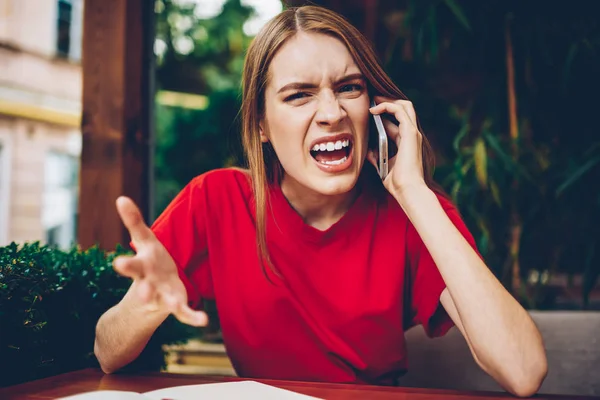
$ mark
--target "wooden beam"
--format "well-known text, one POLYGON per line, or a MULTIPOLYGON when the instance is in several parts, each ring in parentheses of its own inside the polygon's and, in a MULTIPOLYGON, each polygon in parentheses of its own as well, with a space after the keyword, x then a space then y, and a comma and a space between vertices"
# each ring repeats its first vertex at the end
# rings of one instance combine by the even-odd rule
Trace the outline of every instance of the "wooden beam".
POLYGON ((85 0, 84 11, 84 30, 82 60, 83 75, 82 134, 83 138, 81 162, 78 232, 78 243, 83 249, 95 244, 106 250, 113 250, 118 243, 126 245, 130 239, 119 218, 115 208, 115 199, 121 195, 129 196, 138 204, 146 220, 150 219, 152 187, 152 131, 153 57, 154 23, 153 2, 146 0, 85 0))

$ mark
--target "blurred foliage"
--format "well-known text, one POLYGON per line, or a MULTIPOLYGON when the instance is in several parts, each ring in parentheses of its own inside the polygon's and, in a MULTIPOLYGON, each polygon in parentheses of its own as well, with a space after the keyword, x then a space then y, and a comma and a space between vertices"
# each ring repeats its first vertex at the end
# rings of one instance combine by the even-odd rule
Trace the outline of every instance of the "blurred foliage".
POLYGON ((231 89, 212 92, 208 96, 208 108, 201 110, 194 110, 156 105, 157 123, 156 129, 157 135, 155 160, 156 200, 156 214, 160 213, 183 187, 187 183, 195 176, 209 170, 230 165, 239 165, 242 161, 243 155, 239 133, 239 119, 237 118, 240 106, 239 91, 231 89))
POLYGON ((588 2, 577 2, 568 8, 552 3, 507 1, 410 0, 408 8, 387 13, 386 26, 391 37, 386 50, 387 69, 414 102, 426 132, 431 136, 439 151, 436 178, 449 192, 463 213, 487 262, 499 278, 530 308, 553 308, 550 278, 558 272, 583 275, 583 307, 600 274, 600 255, 595 250, 600 244, 600 139, 595 117, 597 102, 595 98, 600 88, 600 41, 599 18, 588 2), (507 63, 513 61, 515 76, 513 84, 517 104, 518 134, 516 140, 510 137, 509 122, 507 63), (519 261, 521 278, 529 285, 518 288, 510 286, 511 259, 514 255, 519 261), (520 229, 519 243, 511 243, 511 230, 516 226, 520 229), (513 47, 507 48, 507 30, 513 47))
POLYGON ((242 67, 246 48, 252 39, 243 32, 243 25, 253 14, 253 10, 241 4, 239 0, 226 0, 219 14, 209 19, 199 18, 197 8, 201 6, 193 2, 180 2, 169 0, 156 0, 157 40, 165 43, 157 47, 158 57, 157 85, 159 90, 164 89, 196 93, 207 97, 207 106, 203 109, 188 109, 156 104, 156 153, 155 157, 156 201, 155 215, 160 214, 181 188, 193 177, 209 170, 229 165, 238 165, 243 161, 238 114, 240 109, 242 67), (183 36, 193 39, 193 50, 187 54, 181 54, 176 43, 183 36))
MULTIPOLYGON (((0 248, 0 358, 3 362, 0 367, 0 387, 16 384, 79 369, 99 366, 94 354, 95 327, 100 316, 122 298, 130 284, 130 280, 117 275, 112 267, 112 260, 118 255, 128 253, 119 246, 115 252, 107 253, 94 247, 84 251, 76 248, 64 251, 37 243, 13 244, 0 248)), ((161 345, 181 342, 194 334, 193 330, 170 317, 156 332, 138 359, 123 370, 159 370, 165 366, 165 356, 161 345)))
POLYGON ((193 1, 155 0, 156 24, 157 81, 158 89, 166 89, 207 95, 213 91, 239 89, 245 51, 251 38, 244 34, 243 28, 244 22, 254 15, 252 8, 242 5, 240 0, 229 0, 225 1, 221 12, 212 18, 205 19, 199 15, 203 6, 193 1))

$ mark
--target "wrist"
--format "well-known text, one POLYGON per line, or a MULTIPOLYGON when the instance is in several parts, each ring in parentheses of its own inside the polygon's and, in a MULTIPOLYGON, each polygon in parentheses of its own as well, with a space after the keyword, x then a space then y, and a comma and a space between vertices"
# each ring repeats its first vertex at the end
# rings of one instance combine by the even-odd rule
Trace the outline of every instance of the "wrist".
POLYGON ((392 195, 405 211, 405 212, 413 206, 421 203, 427 197, 435 196, 434 192, 426 184, 423 180, 423 182, 416 182, 399 186, 392 191, 392 195))

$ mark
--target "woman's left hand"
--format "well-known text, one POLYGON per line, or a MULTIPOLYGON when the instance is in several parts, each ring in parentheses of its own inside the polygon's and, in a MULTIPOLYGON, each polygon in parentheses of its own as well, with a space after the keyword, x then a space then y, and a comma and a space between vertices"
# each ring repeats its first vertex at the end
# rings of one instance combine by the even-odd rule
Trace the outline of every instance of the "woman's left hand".
MULTIPOLYGON (((394 116, 399 123, 398 125, 384 118, 382 119, 388 138, 394 142, 398 148, 396 155, 388 160, 389 170, 387 177, 383 181, 385 188, 393 195, 399 195, 404 189, 415 185, 420 186, 425 185, 422 156, 422 135, 417 126, 416 114, 412 102, 405 100, 396 100, 380 96, 374 96, 377 106, 370 108, 370 112, 375 115, 388 113, 394 116)), ((370 150, 367 158, 377 169, 377 159, 374 152, 370 150)))

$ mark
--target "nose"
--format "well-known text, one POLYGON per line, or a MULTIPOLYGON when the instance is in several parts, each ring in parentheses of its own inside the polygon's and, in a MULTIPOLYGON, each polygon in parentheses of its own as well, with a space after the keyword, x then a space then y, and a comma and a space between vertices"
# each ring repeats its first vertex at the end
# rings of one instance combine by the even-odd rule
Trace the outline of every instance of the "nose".
POLYGON ((323 127, 331 127, 336 125, 343 120, 347 116, 346 112, 340 105, 338 99, 334 95, 326 94, 319 99, 318 108, 316 116, 316 120, 319 125, 323 127))

